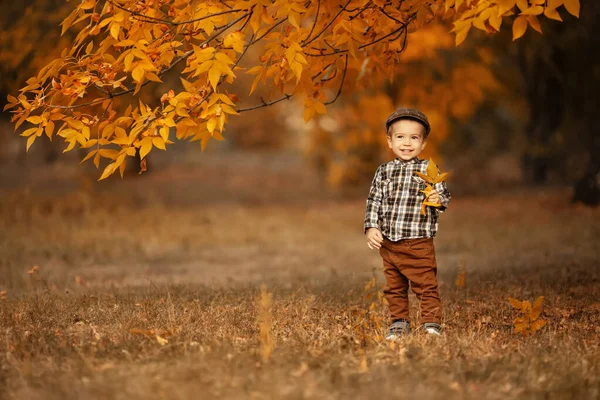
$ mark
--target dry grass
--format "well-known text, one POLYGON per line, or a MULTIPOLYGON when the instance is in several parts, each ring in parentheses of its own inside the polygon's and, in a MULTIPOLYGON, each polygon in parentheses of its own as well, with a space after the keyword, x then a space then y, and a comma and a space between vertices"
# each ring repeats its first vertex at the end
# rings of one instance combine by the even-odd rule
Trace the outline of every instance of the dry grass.
POLYGON ((141 203, 83 192, 46 199, 19 191, 3 197, 0 206, 0 289, 8 292, 0 304, 0 398, 17 399, 143 398, 148 399, 219 398, 341 398, 411 397, 433 399, 596 398, 600 396, 599 300, 598 211, 568 205, 564 191, 542 193, 526 192, 475 198, 456 198, 444 217, 436 244, 444 312, 445 335, 435 341, 418 333, 393 346, 380 340, 388 318, 385 306, 376 298, 381 282, 379 255, 368 250, 361 233, 363 201, 338 203, 322 201, 303 204, 168 206, 159 202, 141 203), (513 334, 511 320, 517 316, 506 297, 532 300, 539 295, 545 296, 543 316, 549 324, 532 337, 513 334), (459 266, 465 265, 465 287, 457 288, 454 283, 459 266), (375 271, 379 281, 370 295, 363 288, 375 271), (268 288, 261 296, 261 283, 268 288), (34 264, 40 269, 28 274, 34 264))

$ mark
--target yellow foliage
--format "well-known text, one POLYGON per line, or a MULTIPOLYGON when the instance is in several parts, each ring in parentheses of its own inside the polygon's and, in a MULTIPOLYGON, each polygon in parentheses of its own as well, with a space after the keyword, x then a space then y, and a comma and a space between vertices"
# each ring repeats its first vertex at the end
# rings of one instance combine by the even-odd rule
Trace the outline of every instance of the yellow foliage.
POLYGON ((543 296, 539 296, 532 305, 529 301, 520 301, 513 298, 507 298, 512 307, 520 311, 523 315, 522 317, 518 317, 513 321, 514 325, 514 331, 517 333, 529 334, 538 330, 545 326, 547 322, 543 319, 540 318, 542 303, 544 298, 543 296))
MULTIPOLYGON (((6 109, 11 109, 16 129, 25 122, 31 124, 26 131, 28 149, 44 132, 51 140, 56 135, 64 139, 68 152, 77 146, 90 150, 84 161, 92 158, 98 169, 101 157, 109 160, 99 179, 104 179, 119 170, 123 177, 126 158, 149 153, 155 148, 166 150, 169 128, 175 128, 177 140, 200 141, 203 149, 209 139, 222 140, 228 116, 270 105, 297 95, 303 100, 306 121, 327 113, 326 106, 337 100, 343 89, 352 90, 358 81, 374 83, 399 72, 409 33, 425 29, 434 18, 452 15, 457 44, 464 39, 471 26, 484 30, 499 29, 503 18, 513 16, 516 3, 520 11, 514 25, 521 35, 523 20, 538 30, 538 15, 556 19, 556 7, 529 5, 526 0, 481 0, 434 2, 423 0, 382 2, 376 7, 360 5, 348 7, 345 1, 303 2, 282 0, 268 1, 195 2, 191 8, 191 0, 118 1, 85 0, 71 3, 73 8, 62 24, 62 34, 72 30, 77 34, 58 59, 49 62, 28 80, 17 96, 9 96, 6 109), (259 83, 267 85, 278 98, 270 98, 255 106, 240 107, 236 96, 227 94, 225 87, 237 78, 236 71, 244 70, 240 63, 250 48, 260 42, 264 49, 246 72, 256 76, 248 92, 253 92, 259 83), (180 73, 184 89, 152 108, 141 102, 122 112, 114 110, 114 99, 123 96, 138 97, 142 87, 163 82, 163 76, 179 65, 184 66, 180 73)), ((443 109, 439 104, 453 104, 450 113, 461 116, 468 114, 472 99, 482 97, 481 71, 469 71, 469 79, 457 82, 458 100, 450 103, 448 93, 418 88, 421 93, 411 92, 426 112, 443 109)), ((437 35, 439 27, 422 36, 424 45, 447 47, 450 43, 447 35, 437 35)), ((578 16, 578 0, 565 0, 562 4, 568 12, 578 16)), ((355 135, 354 146, 364 139, 360 129, 346 134, 355 135)), ((438 128, 440 133, 448 130, 440 124, 438 128)), ((446 120, 444 110, 437 119, 446 120)))
POLYGON ((450 173, 440 173, 438 168, 434 161, 430 159, 427 169, 427 175, 420 172, 415 172, 415 175, 426 181, 429 185, 422 191, 425 195, 425 199, 423 201, 420 212, 422 215, 426 215, 426 206, 441 207, 441 204, 428 201, 429 196, 433 190, 433 185, 437 183, 443 182, 447 177, 450 173))

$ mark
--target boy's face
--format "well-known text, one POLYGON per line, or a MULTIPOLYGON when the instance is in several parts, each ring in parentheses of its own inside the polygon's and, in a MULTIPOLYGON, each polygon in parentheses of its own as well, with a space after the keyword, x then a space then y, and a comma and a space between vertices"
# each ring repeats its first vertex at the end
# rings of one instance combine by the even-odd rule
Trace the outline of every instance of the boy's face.
POLYGON ((418 155, 425 147, 427 142, 424 137, 425 129, 423 125, 416 121, 408 119, 402 119, 395 122, 390 126, 387 138, 389 147, 397 157, 404 161, 408 161, 418 156, 418 155))

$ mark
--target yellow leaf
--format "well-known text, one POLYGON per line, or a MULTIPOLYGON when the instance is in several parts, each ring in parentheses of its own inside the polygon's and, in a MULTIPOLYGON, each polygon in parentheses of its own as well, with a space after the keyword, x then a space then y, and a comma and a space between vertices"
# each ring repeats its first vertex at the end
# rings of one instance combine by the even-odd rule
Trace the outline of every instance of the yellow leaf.
POLYGON ((49 121, 45 128, 46 135, 51 139, 55 126, 54 122, 53 121, 49 121))
POLYGON ((516 4, 522 13, 523 12, 529 8, 529 5, 528 0, 516 0, 516 4))
POLYGON ((216 127, 217 123, 217 119, 214 117, 210 119, 209 120, 207 123, 207 128, 210 133, 213 133, 216 127))
POLYGON ((100 156, 110 159, 115 159, 118 155, 118 151, 109 149, 100 149, 98 152, 100 156))
POLYGON ((263 73, 260 73, 260 74, 256 76, 251 86, 249 94, 251 95, 254 91, 255 90, 257 85, 262 78, 263 78, 263 73))
POLYGON ((140 156, 140 159, 144 159, 149 152, 151 151, 152 147, 152 143, 151 139, 149 137, 142 139, 139 152, 140 156))
POLYGON ((61 24, 62 26, 61 37, 66 31, 72 24, 78 15, 79 9, 75 8, 70 15, 65 18, 61 24))
POLYGON ((225 94, 219 94, 219 99, 220 97, 221 101, 231 106, 235 106, 235 103, 231 100, 229 96, 225 94))
POLYGON ((532 307, 531 309, 531 313, 528 317, 532 320, 534 320, 538 319, 541 312, 542 305, 543 299, 544 301, 544 296, 539 296, 534 302, 532 307))
POLYGON ((438 168, 434 161, 431 159, 430 158, 427 169, 427 174, 430 178, 431 180, 435 180, 435 179, 438 174, 438 168))
POLYGON ((562 19, 559 13, 556 9, 546 8, 544 12, 544 14, 547 18, 552 19, 559 21, 562 21, 562 19))
POLYGON ((227 104, 221 104, 222 111, 229 114, 239 114, 237 111, 227 104))
POLYGON ((142 68, 138 66, 133 69, 132 74, 133 79, 137 82, 141 82, 144 76, 145 72, 142 68))
POLYGON ((500 30, 502 22, 502 17, 495 15, 497 16, 492 15, 489 20, 490 25, 495 29, 498 31, 500 30))
POLYGON ((313 117, 315 112, 314 108, 310 107, 305 107, 304 112, 304 120, 305 122, 309 122, 313 117))
POLYGON ((520 332, 525 333, 527 332, 527 320, 524 318, 520 317, 518 318, 517 318, 513 321, 515 329, 515 332, 518 333, 520 332))
POLYGON ((264 69, 264 67, 262 66, 255 66, 246 71, 246 74, 257 74, 261 73, 264 69))
POLYGON ((327 114, 327 111, 325 106, 323 103, 316 101, 313 106, 313 107, 317 113, 322 114, 327 114))
POLYGON ((221 72, 216 63, 215 63, 208 73, 209 80, 212 86, 215 91, 217 90, 217 85, 218 85, 221 74, 221 72))
POLYGON ((145 75, 146 78, 151 81, 161 83, 163 82, 155 73, 151 72, 146 72, 145 75))
POLYGON ((550 8, 555 9, 564 4, 564 0, 547 0, 547 7, 550 8))
POLYGON ((515 20, 513 24, 513 41, 521 37, 525 34, 528 24, 527 17, 525 16, 520 16, 515 19, 515 20))
POLYGON ((516 299, 512 298, 508 298, 508 300, 512 307, 516 309, 522 309, 522 302, 516 299))
POLYGON ((110 32, 111 36, 116 40, 120 39, 119 38, 119 34, 121 27, 119 24, 115 23, 113 23, 112 25, 111 23, 110 32))
POLYGON ((134 59, 134 55, 132 51, 129 51, 125 57, 124 59, 125 71, 129 71, 132 63, 134 59))
POLYGON ((295 60, 306 66, 308 66, 309 65, 304 55, 299 52, 297 52, 295 56, 295 60))
POLYGON ((27 142, 26 151, 27 153, 30 147, 33 143, 35 140, 37 136, 36 135, 32 135, 28 138, 27 142))
POLYGON ((292 11, 288 13, 288 20, 292 26, 299 30, 300 28, 300 20, 298 12, 292 11))
POLYGON ((534 332, 540 329, 546 325, 547 321, 546 321, 542 319, 538 319, 536 320, 531 322, 530 324, 530 328, 531 332, 534 332))
POLYGON ((358 59, 360 58, 358 44, 354 39, 350 39, 348 43, 348 49, 351 55, 354 59, 358 59))
POLYGON ((516 0, 498 0, 499 9, 498 10, 498 16, 502 17, 501 16, 508 11, 512 10, 515 6, 516 0))
POLYGON ((164 141, 167 141, 169 136, 169 128, 168 126, 165 126, 161 127, 159 132, 164 141))
POLYGON ((80 164, 86 161, 96 154, 97 152, 97 150, 92 150, 81 160, 80 164))
POLYGON ((533 6, 525 10, 520 14, 522 15, 539 15, 543 13, 544 9, 544 7, 540 6, 533 6))
POLYGON ((39 127, 36 127, 25 130, 22 134, 21 132, 20 136, 28 136, 32 135, 38 131, 39 127))
POLYGON ((43 120, 41 116, 32 116, 28 118, 25 120, 33 124, 40 124, 43 120))
POLYGON ((162 150, 166 150, 165 143, 164 139, 161 137, 153 137, 152 142, 153 145, 158 148, 162 150))
POLYGON ((564 0, 564 4, 563 4, 566 10, 572 15, 578 18, 579 18, 580 10, 580 1, 578 0, 564 0))
POLYGON ((124 174, 126 167, 126 162, 121 162, 119 166, 119 170, 121 178, 125 177, 124 176, 124 174))
POLYGON ((429 183, 435 183, 434 180, 429 177, 429 176, 417 171, 416 170, 415 174, 424 180, 429 183))
POLYGON ((473 19, 473 26, 485 32, 487 31, 487 27, 486 27, 484 22, 482 18, 480 17, 478 17, 473 19))
POLYGON ((437 176, 434 181, 435 183, 439 183, 444 181, 450 173, 448 172, 444 173, 443 173, 437 176))
POLYGON ((105 179, 109 176, 114 173, 117 167, 116 162, 114 162, 107 165, 107 166, 104 170, 101 176, 98 181, 105 179))
POLYGON ((467 28, 468 26, 470 29, 472 22, 469 18, 469 20, 458 20, 454 22, 453 21, 454 27, 450 32, 457 32, 467 28))
POLYGON ((529 15, 527 19, 531 27, 540 33, 542 33, 542 29, 538 18, 534 15, 529 15))
POLYGON ((522 311, 527 314, 529 314, 531 311, 531 303, 528 301, 523 301, 522 304, 522 311))

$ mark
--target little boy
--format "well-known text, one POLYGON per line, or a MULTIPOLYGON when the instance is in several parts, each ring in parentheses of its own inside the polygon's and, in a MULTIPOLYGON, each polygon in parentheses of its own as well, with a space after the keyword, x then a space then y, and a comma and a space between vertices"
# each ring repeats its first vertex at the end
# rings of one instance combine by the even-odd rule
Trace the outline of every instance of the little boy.
POLYGON ((428 334, 441 335, 441 307, 436 276, 437 268, 433 238, 438 230, 438 215, 446 210, 451 196, 444 181, 436 184, 428 196, 428 201, 440 205, 439 207, 426 206, 426 216, 420 213, 422 203, 425 199, 425 194, 421 190, 425 189, 428 183, 416 175, 416 171, 426 174, 429 161, 418 158, 419 153, 425 148, 430 130, 430 125, 426 116, 418 110, 409 108, 400 108, 390 115, 386 122, 387 143, 397 158, 380 166, 376 171, 366 204, 366 215, 364 223, 364 230, 369 248, 378 249, 383 260, 385 277, 387 282, 384 292, 389 305, 392 323, 385 338, 394 341, 402 335, 410 332, 408 294, 409 284, 421 303, 420 321, 428 334))

